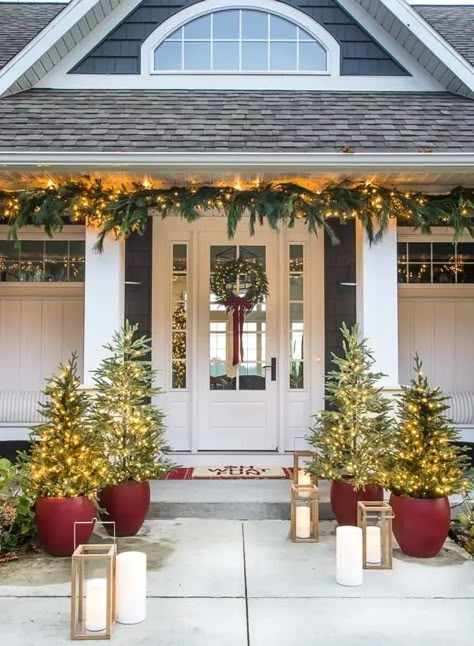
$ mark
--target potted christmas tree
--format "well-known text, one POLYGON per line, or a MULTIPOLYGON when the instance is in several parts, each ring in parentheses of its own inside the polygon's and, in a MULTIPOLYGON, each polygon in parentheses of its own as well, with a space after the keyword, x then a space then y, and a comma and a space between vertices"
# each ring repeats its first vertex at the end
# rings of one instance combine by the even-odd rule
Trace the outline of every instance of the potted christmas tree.
POLYGON ((99 448, 97 435, 87 422, 86 413, 90 405, 90 399, 86 392, 79 390, 80 380, 77 374, 77 358, 74 353, 68 363, 60 366, 60 372, 49 379, 44 391, 47 397, 46 403, 40 405, 45 421, 31 432, 32 447, 30 455, 23 456, 24 473, 27 483, 25 492, 36 499, 35 509, 38 533, 45 550, 53 556, 70 556, 74 549, 74 522, 90 522, 90 525, 77 525, 76 530, 76 544, 87 542, 93 530, 92 521, 96 515, 95 497, 98 489, 104 484, 108 468, 99 448))
POLYGON ((115 333, 111 344, 106 347, 108 354, 102 361, 94 376, 96 392, 91 414, 93 426, 102 439, 103 449, 109 464, 108 485, 99 493, 99 506, 105 510, 104 520, 114 521, 116 534, 121 537, 135 535, 143 524, 150 505, 150 479, 157 478, 173 468, 165 456, 166 449, 164 435, 163 415, 160 409, 151 403, 151 398, 161 391, 153 385, 155 374, 149 358, 151 352, 150 339, 136 336, 138 325, 133 326, 126 322, 124 328, 115 333))
POLYGON ((423 375, 421 361, 415 355, 414 368, 416 375, 407 387, 403 387, 398 403, 398 421, 394 436, 394 449, 390 471, 391 506, 394 512, 393 531, 401 549, 408 555, 416 557, 433 557, 440 551, 447 537, 450 526, 450 510, 448 496, 469 490, 471 486, 465 474, 469 464, 463 448, 452 444, 460 439, 457 432, 446 416, 446 398, 439 388, 430 388, 427 378, 423 375))
POLYGON ((365 339, 359 339, 357 325, 349 330, 344 323, 341 329, 343 340, 343 357, 332 356, 336 368, 326 378, 326 399, 330 406, 330 410, 323 411, 315 416, 315 423, 307 440, 315 447, 316 455, 308 469, 317 476, 331 481, 330 495, 331 505, 339 525, 357 525, 357 501, 362 500, 383 500, 383 486, 387 481, 387 461, 390 450, 391 420, 389 416, 390 406, 381 389, 376 384, 384 374, 372 371, 374 359, 365 339))

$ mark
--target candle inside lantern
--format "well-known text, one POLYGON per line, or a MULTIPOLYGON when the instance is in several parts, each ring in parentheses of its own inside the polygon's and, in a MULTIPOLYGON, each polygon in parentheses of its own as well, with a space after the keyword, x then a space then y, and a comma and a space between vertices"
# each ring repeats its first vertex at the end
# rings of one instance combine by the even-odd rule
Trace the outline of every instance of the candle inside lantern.
POLYGON ((363 583, 362 533, 362 529, 358 527, 346 526, 339 526, 336 530, 336 580, 338 584, 346 586, 357 586, 363 583))
POLYGON ((311 475, 310 474, 305 472, 303 469, 299 469, 298 474, 298 485, 301 485, 308 486, 312 485, 311 475))
POLYGON ((116 597, 116 618, 119 623, 126 624, 134 624, 145 620, 146 616, 146 554, 141 552, 130 551, 119 554, 116 561, 117 566, 116 583, 117 596, 116 597))
POLYGON ((96 632, 102 631, 106 629, 107 597, 107 588, 106 579, 100 578, 95 579, 90 579, 86 581, 85 620, 87 631, 96 632))
POLYGON ((366 531, 366 558, 368 563, 373 564, 380 564, 382 559, 381 554, 381 531, 379 527, 375 526, 367 526, 366 531))
POLYGON ((311 532, 311 525, 310 508, 305 506, 296 506, 296 534, 297 538, 310 538, 311 532))

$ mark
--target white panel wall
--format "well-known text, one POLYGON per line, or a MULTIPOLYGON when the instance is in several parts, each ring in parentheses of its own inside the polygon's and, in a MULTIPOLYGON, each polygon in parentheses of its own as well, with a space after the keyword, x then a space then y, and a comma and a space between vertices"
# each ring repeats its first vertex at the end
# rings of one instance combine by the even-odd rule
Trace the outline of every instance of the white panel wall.
POLYGON ((12 290, 10 283, 7 294, 0 292, 0 390, 33 390, 42 388, 46 377, 56 370, 59 363, 68 359, 71 352, 77 350, 79 358, 79 369, 82 376, 83 335, 84 315, 83 288, 75 286, 68 290, 46 290, 38 286, 36 293, 33 286, 24 291, 23 284, 12 290))
POLYGON ((474 391, 474 289, 459 290, 460 285, 449 288, 438 288, 434 286, 426 291, 407 288, 400 288, 399 309, 399 371, 401 384, 406 384, 411 377, 413 356, 417 351, 423 361, 424 371, 433 382, 447 392, 474 391))

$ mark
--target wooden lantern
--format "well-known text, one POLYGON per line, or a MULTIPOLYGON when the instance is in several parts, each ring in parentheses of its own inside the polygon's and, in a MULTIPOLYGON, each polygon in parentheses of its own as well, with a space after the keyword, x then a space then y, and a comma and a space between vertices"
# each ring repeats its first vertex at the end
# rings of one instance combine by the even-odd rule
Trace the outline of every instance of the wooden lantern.
POLYGON ((306 473, 305 469, 308 459, 312 459, 316 454, 314 452, 306 450, 298 451, 294 451, 293 480, 295 486, 312 486, 310 485, 318 486, 318 478, 312 474, 306 473))
POLYGON ((293 485, 291 489, 291 529, 290 533, 292 542, 318 542, 319 538, 319 522, 318 491, 317 487, 313 485, 306 486, 304 485, 298 486, 293 485))
POLYGON ((78 545, 72 556, 71 583, 71 640, 89 640, 110 639, 115 623, 116 554, 116 544, 102 544, 78 545), (93 577, 87 576, 87 569, 93 570, 93 577))
POLYGON ((393 512, 391 507, 388 503, 379 501, 358 501, 358 525, 362 530, 363 567, 369 570, 392 569, 393 565, 393 549, 392 526, 393 512))

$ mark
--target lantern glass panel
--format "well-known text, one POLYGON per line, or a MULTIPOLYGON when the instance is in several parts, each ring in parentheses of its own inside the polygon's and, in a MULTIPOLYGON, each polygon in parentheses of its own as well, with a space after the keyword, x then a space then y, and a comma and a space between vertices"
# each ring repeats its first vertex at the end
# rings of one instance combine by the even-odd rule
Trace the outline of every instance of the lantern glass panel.
POLYGON ((79 545, 72 556, 71 587, 71 639, 75 640, 80 639, 96 640, 101 639, 110 639, 115 622, 115 583, 116 561, 116 545, 107 544, 101 545, 89 544, 91 545, 79 545))
POLYGON ((317 477, 306 472, 307 464, 309 464, 316 454, 312 451, 305 450, 299 451, 294 450, 293 482, 295 486, 309 486, 313 485, 317 487, 318 483, 317 477))
POLYGON ((392 569, 393 565, 392 556, 393 549, 392 528, 393 511, 388 503, 377 501, 364 501, 358 503, 358 526, 362 529, 363 547, 363 565, 364 569, 392 569))
POLYGON ((319 526, 318 489, 314 485, 306 486, 298 486, 293 485, 291 492, 291 538, 293 542, 317 542, 319 539, 319 526))

